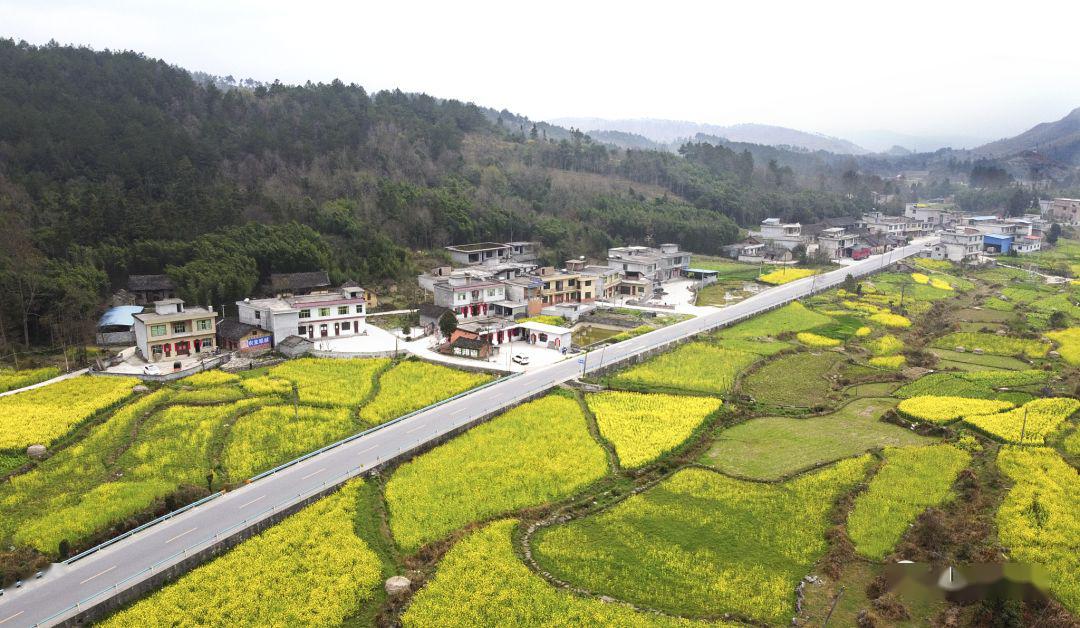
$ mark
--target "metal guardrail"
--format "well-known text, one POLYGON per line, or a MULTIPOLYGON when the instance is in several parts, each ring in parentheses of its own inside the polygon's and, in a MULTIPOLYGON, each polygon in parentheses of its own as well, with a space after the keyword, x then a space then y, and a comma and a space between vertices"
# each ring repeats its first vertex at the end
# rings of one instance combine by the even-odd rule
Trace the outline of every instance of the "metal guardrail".
MULTIPOLYGON (((274 474, 324 452, 360 438, 364 436, 445 404, 479 390, 487 388, 520 375, 519 372, 509 374, 434 403, 381 424, 372 427, 286 462, 271 469, 249 478, 247 484, 274 474)), ((136 533, 168 520, 180 514, 223 495, 225 491, 220 491, 177 509, 84 551, 61 562, 69 565, 107 547, 136 533)))

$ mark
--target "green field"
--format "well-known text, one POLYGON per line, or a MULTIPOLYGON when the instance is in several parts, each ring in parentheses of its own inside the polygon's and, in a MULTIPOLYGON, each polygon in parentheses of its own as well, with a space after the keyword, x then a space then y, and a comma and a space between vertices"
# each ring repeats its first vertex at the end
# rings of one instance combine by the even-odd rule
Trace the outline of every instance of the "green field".
POLYGON ((881 414, 895 405, 896 401, 888 399, 865 398, 852 401, 835 413, 810 418, 770 417, 752 419, 722 431, 712 446, 699 461, 734 476, 758 479, 777 479, 812 466, 859 454, 876 447, 926 444, 927 440, 903 428, 879 421, 881 414))
POLYGON ((774 406, 813 407, 826 401, 831 388, 830 376, 836 367, 844 358, 842 354, 827 351, 819 353, 802 352, 784 356, 772 361, 755 371, 745 380, 743 391, 760 403, 774 406))
POLYGON ((541 566, 565 580, 601 594, 610 595, 652 608, 691 617, 715 617, 727 612, 769 623, 787 623, 793 610, 795 585, 828 546, 823 539, 834 500, 864 478, 869 456, 843 461, 836 465, 777 486, 735 480, 708 470, 693 468, 680 471, 662 483, 599 514, 542 530, 533 542, 534 554, 541 566))

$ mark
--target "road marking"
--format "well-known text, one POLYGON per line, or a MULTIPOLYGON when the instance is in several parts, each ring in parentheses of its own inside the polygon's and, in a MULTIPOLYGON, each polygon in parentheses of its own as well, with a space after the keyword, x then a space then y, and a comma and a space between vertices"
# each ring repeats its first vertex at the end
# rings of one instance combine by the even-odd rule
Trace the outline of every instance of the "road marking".
POLYGON ((461 408, 451 413, 451 416, 456 416, 464 412, 465 412, 469 411, 465 408, 461 408))
POLYGON ((99 573, 89 577, 79 583, 81 585, 109 572, 115 569, 116 567, 115 565, 99 573))
POLYGON ((322 468, 300 478, 301 480, 305 480, 326 470, 325 468, 322 468))
POLYGON ((19 612, 12 615, 2 620, 0 620, 0 624, 2 624, 23 614, 26 611, 19 611, 19 612))
POLYGON ((406 431, 406 434, 408 434, 428 426, 421 424, 411 429, 406 431))
POLYGON ((377 445, 373 445, 373 446, 367 448, 359 452, 358 453, 358 454, 362 454, 373 450, 377 448, 378 447, 377 445))
POLYGON ((250 505, 265 498, 266 496, 265 494, 246 502, 238 507, 238 509, 242 509, 249 505, 250 505))
POLYGON ((186 531, 167 540, 164 544, 168 544, 196 530, 198 528, 194 527, 186 531))

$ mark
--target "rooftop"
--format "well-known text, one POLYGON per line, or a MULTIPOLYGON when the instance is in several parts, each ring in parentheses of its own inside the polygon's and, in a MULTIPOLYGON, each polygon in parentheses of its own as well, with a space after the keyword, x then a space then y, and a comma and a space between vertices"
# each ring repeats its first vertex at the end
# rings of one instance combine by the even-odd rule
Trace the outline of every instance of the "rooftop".
POLYGON ((239 340, 253 331, 258 331, 261 329, 256 326, 241 322, 236 319, 223 319, 217 323, 217 332, 219 337, 235 341, 239 340))
POLYGON ((539 332, 555 335, 562 335, 567 333, 571 333, 571 329, 533 321, 517 323, 519 327, 539 332))
POLYGON ((331 285, 326 271, 305 272, 271 274, 270 281, 271 291, 277 294, 282 293, 292 293, 306 291, 316 288, 325 288, 331 285))
POLYGON ((458 245, 453 245, 445 247, 448 250, 464 252, 474 252, 507 248, 510 245, 492 242, 482 242, 480 243, 458 245))

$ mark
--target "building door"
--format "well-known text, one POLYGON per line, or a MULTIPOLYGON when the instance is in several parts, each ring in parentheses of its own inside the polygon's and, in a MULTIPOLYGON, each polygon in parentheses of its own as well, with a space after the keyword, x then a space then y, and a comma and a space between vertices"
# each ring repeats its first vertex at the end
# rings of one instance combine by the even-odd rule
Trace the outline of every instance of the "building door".
POLYGON ((327 324, 321 324, 320 327, 320 336, 324 338, 328 336, 328 328, 327 324))
POLYGON ((341 331, 340 328, 340 323, 335 322, 334 327, 334 334, 335 336, 339 336, 341 331))
POLYGON ((199 353, 201 349, 202 343, 201 339, 195 339, 194 342, 194 351, 195 353, 199 353))
POLYGON ((354 333, 359 333, 359 321, 353 321, 353 329, 354 333))

